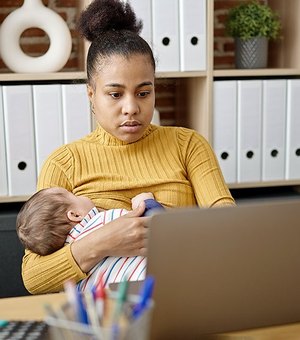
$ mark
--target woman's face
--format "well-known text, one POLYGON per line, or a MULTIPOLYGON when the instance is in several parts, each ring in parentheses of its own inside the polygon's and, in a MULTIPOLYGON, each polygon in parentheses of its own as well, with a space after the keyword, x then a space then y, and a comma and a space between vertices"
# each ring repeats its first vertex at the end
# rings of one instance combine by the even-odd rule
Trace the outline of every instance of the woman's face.
POLYGON ((102 66, 101 69, 94 79, 94 87, 88 86, 88 92, 96 119, 103 129, 120 140, 129 143, 139 140, 150 123, 152 119, 155 100, 154 77, 154 70, 147 56, 143 55, 134 55, 129 58, 125 58, 119 55, 111 56, 102 66))

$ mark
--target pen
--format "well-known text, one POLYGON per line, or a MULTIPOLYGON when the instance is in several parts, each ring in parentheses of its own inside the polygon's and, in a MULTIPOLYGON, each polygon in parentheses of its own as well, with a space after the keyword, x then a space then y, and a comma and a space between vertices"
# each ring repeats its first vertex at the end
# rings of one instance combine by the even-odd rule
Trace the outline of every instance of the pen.
POLYGON ((101 333, 101 338, 103 338, 102 329, 101 331, 99 320, 96 309, 96 301, 94 300, 93 293, 92 291, 87 290, 84 292, 84 296, 86 305, 87 314, 89 322, 93 329, 95 334, 101 333))
POLYGON ((76 296, 77 302, 77 317, 79 321, 80 322, 84 324, 89 324, 88 319, 87 311, 84 305, 82 295, 79 291, 75 289, 76 296))
POLYGON ((119 321, 122 311, 125 301, 126 303, 128 287, 128 281, 126 277, 120 284, 117 297, 113 316, 112 333, 112 339, 118 339, 119 335, 119 321))
POLYGON ((95 287, 94 292, 95 306, 98 317, 102 322, 104 320, 106 300, 106 294, 104 286, 104 282, 103 275, 98 285, 95 287))
POLYGON ((64 283, 64 289, 66 293, 68 301, 72 307, 75 312, 75 316, 78 321, 84 323, 84 324, 88 324, 88 320, 87 313, 85 307, 83 303, 82 297, 79 291, 77 290, 74 282, 70 280, 69 280, 64 283))
POLYGON ((77 309, 78 311, 76 295, 75 290, 75 284, 72 280, 68 280, 64 282, 64 290, 66 294, 67 300, 69 304, 71 307, 71 312, 72 310, 74 320, 76 320, 77 316, 77 309))
POLYGON ((137 319, 143 312, 148 306, 148 304, 151 299, 153 293, 154 283, 155 282, 154 277, 150 276, 147 276, 141 288, 140 295, 139 293, 140 298, 139 302, 133 307, 132 316, 133 319, 137 319))
POLYGON ((68 324, 68 319, 67 317, 61 308, 56 311, 54 311, 54 310, 50 304, 47 303, 43 305, 45 310, 47 323, 49 323, 49 318, 52 319, 52 324, 56 329, 56 330, 59 334, 61 339, 69 339, 71 335, 72 337, 72 332, 69 327, 68 324))

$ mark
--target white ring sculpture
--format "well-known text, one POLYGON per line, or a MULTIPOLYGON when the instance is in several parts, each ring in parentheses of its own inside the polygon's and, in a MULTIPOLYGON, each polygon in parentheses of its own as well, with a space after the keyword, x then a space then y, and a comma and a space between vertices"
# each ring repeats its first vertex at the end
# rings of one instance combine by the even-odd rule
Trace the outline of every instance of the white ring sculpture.
POLYGON ((66 63, 70 55, 72 47, 72 40, 70 32, 66 23, 56 12, 44 6, 41 0, 25 0, 22 6, 11 13, 4 20, 0 28, 0 53, 4 63, 14 72, 24 73, 55 72, 61 69, 66 63), (48 50, 44 55, 36 57, 29 56, 22 51, 19 43, 20 37, 25 30, 34 27, 39 28, 48 34, 50 41, 50 45, 48 50))

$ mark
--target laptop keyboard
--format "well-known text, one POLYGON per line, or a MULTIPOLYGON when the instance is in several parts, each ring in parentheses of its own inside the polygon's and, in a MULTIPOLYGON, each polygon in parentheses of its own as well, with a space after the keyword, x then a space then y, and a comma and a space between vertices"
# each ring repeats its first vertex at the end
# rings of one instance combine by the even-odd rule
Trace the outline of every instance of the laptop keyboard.
POLYGON ((48 327, 46 323, 42 321, 15 321, 3 322, 2 320, 0 327, 0 340, 9 340, 7 339, 14 340, 43 340, 47 338, 47 333, 48 327))

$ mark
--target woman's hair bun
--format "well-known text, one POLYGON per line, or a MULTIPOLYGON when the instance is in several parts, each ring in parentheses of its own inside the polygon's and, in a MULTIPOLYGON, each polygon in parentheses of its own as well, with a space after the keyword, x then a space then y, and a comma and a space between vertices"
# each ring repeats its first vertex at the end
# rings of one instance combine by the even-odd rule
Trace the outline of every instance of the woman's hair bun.
POLYGON ((92 41, 102 33, 112 30, 118 31, 119 30, 128 30, 139 34, 142 28, 142 21, 137 19, 133 10, 129 3, 121 0, 94 0, 80 15, 77 27, 82 36, 84 36, 87 40, 92 41))

